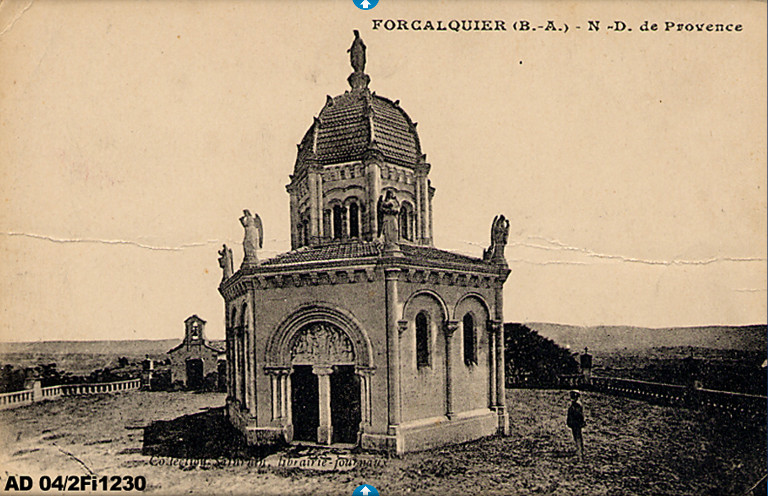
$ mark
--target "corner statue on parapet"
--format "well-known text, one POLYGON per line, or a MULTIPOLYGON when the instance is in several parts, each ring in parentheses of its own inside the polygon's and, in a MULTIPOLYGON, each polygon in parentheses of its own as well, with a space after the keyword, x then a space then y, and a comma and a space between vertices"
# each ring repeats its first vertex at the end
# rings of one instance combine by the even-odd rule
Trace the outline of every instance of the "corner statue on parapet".
POLYGON ((229 279, 234 273, 233 266, 233 261, 232 250, 224 244, 221 250, 218 251, 219 256, 219 265, 223 270, 223 274, 222 281, 229 279))
POLYGON ((250 211, 246 209, 243 212, 244 215, 239 219, 244 228, 244 238, 243 243, 244 257, 242 266, 254 265, 258 264, 258 249, 262 248, 263 240, 263 229, 261 220, 258 214, 252 215, 250 211))
POLYGON ((508 241, 509 225, 509 221, 502 215, 497 215, 494 219, 491 229, 491 244, 483 253, 483 260, 488 261, 506 263, 504 253, 505 247, 508 241))
POLYGON ((347 51, 350 55, 350 62, 354 71, 360 73, 364 72, 366 61, 366 46, 361 38, 358 30, 353 30, 355 38, 351 46, 347 51))
POLYGON ((393 190, 388 189, 385 194, 380 197, 378 203, 378 216, 380 221, 379 226, 378 237, 383 240, 385 247, 399 244, 399 230, 398 221, 400 206, 393 190))

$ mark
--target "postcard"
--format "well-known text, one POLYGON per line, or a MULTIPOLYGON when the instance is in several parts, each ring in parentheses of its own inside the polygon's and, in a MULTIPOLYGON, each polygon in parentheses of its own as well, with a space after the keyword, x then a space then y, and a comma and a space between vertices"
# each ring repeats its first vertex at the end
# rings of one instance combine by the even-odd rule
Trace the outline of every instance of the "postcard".
POLYGON ((766 3, 747 1, 536 2, 371 0, 142 2, 7 0, 0 4, 0 388, 0 488, 5 492, 146 492, 161 494, 758 494, 766 488, 766 86, 766 3))

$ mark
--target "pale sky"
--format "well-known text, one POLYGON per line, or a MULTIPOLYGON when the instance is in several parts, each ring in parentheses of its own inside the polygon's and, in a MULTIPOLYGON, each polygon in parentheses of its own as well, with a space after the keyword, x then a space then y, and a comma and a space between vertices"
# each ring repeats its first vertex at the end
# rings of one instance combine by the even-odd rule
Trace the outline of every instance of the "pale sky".
POLYGON ((216 252, 223 242, 234 248, 236 265, 242 257, 242 228, 237 220, 244 207, 259 213, 265 225, 264 259, 289 249, 288 196, 285 191, 298 143, 327 98, 346 91, 352 30, 359 29, 367 47, 371 90, 399 102, 418 125, 422 148, 433 168, 435 246, 479 257, 488 243, 491 220, 503 212, 512 222, 506 254, 512 271, 505 290, 505 320, 585 325, 622 324, 650 327, 766 323, 766 14, 763 2, 555 2, 415 2, 384 0, 371 12, 358 11, 350 2, 195 2, 47 1, 0 3, 0 296, 0 340, 182 338, 184 319, 194 313, 208 321, 207 337, 223 339, 223 301, 216 288, 221 277, 216 252), (371 19, 492 19, 566 22, 569 33, 373 31, 371 19), (617 18, 636 28, 644 20, 743 23, 742 33, 613 33, 603 27, 617 18), (602 31, 585 32, 587 19, 602 20, 602 31))

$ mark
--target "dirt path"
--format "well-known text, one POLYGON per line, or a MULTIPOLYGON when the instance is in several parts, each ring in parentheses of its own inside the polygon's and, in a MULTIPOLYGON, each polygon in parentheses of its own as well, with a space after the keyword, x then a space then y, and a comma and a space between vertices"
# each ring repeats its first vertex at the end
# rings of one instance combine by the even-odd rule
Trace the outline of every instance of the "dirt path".
MULTIPOLYGON (((766 446, 766 421, 742 421, 607 396, 587 394, 583 399, 588 424, 584 432, 587 461, 576 464, 564 417, 568 402, 565 392, 511 389, 508 393, 512 435, 505 438, 489 438, 462 445, 406 455, 398 459, 354 455, 350 456, 378 462, 345 473, 257 466, 254 462, 272 452, 249 449, 228 427, 221 408, 225 400, 222 394, 165 393, 135 392, 56 400, 0 413, 0 479, 14 473, 31 475, 36 481, 40 475, 141 475, 146 478, 148 491, 165 494, 350 494, 359 483, 373 484, 383 494, 533 494, 582 495, 739 494, 765 474, 766 446), (207 457, 205 467, 198 462, 207 457)), ((272 455, 270 460, 313 453, 293 449, 272 455)))

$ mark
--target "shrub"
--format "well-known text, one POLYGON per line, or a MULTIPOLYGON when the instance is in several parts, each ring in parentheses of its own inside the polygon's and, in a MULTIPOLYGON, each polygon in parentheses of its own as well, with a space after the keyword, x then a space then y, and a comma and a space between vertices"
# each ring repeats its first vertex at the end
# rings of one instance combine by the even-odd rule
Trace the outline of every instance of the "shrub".
POLYGON ((562 375, 570 375, 579 373, 578 361, 570 351, 558 345, 550 339, 543 337, 533 330, 522 324, 507 323, 504 327, 506 372, 510 383, 526 387, 553 387, 558 385, 558 377, 562 375))

